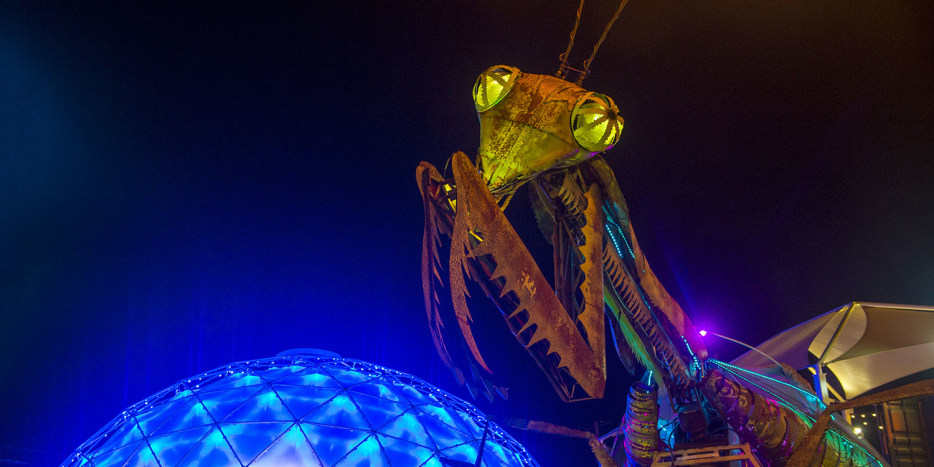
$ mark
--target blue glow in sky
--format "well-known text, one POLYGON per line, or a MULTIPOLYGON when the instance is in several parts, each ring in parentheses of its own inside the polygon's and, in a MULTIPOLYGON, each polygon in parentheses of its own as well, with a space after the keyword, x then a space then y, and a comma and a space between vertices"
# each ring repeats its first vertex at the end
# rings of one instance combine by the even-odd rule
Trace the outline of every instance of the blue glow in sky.
MULTIPOLYGON (((435 356, 419 284, 423 214, 412 172, 422 159, 440 168, 453 151, 476 152, 479 128, 470 90, 479 73, 499 63, 533 73, 555 72, 573 22, 575 6, 558 7, 545 0, 519 2, 310 2, 273 5, 169 5, 134 2, 103 4, 12 2, 0 13, 0 376, 0 458, 41 465, 56 464, 122 409, 182 378, 231 362, 273 355, 286 348, 319 347, 414 374, 467 398, 435 356)), ((847 2, 726 2, 714 9, 705 4, 630 2, 602 46, 585 86, 614 98, 627 124, 607 159, 617 174, 642 248, 660 279, 697 323, 717 323, 717 332, 754 344, 802 321, 853 300, 934 305, 934 217, 930 173, 934 173, 934 51, 930 46, 934 3, 916 0, 852 6, 847 2)), ((613 424, 631 378, 610 358, 608 400, 564 406, 509 332, 497 310, 477 308, 477 335, 501 384, 510 387, 510 401, 477 405, 495 416, 542 420, 582 429, 613 424)), ((593 461, 587 443, 516 433, 542 462, 569 465, 593 461)), ((521 192, 506 211, 548 275, 551 253, 521 192)), ((613 7, 589 1, 570 62, 583 60, 613 7)))

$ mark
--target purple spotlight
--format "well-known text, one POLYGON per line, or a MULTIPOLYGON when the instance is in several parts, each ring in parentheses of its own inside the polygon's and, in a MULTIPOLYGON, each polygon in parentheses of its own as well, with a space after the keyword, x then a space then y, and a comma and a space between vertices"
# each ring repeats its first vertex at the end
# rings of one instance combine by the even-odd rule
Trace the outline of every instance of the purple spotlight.
POLYGON ((704 337, 705 335, 706 337, 707 331, 705 330, 700 330, 699 332, 700 336, 704 337))

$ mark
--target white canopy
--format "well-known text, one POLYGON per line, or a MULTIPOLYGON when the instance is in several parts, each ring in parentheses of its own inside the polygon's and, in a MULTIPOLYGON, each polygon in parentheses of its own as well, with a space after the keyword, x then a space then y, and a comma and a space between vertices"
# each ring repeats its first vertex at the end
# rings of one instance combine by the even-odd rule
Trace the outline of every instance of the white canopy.
MULTIPOLYGON (((855 302, 837 308, 776 335, 756 347, 772 357, 797 369, 803 369, 819 362, 835 376, 843 390, 845 398, 852 398, 897 379, 934 368, 934 307, 855 302)), ((775 366, 767 358, 753 351, 749 351, 733 361, 734 365, 753 370, 775 366)))

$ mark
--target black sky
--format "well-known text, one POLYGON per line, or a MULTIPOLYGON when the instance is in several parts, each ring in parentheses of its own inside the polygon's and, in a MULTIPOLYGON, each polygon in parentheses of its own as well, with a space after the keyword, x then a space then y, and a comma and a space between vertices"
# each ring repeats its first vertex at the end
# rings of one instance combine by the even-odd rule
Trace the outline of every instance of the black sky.
MULTIPOLYGON (((419 273, 422 214, 413 170, 421 159, 440 166, 456 150, 474 153, 479 129, 469 93, 475 77, 490 65, 509 64, 531 73, 553 73, 573 22, 576 2, 533 0, 518 2, 258 2, 252 5, 117 2, 92 6, 38 2, 0 3, 0 422, 0 462, 57 463, 122 409, 175 381, 232 361, 270 356, 289 347, 320 347, 415 374, 464 397, 434 356, 422 307, 419 273)), ((614 97, 626 121, 623 138, 606 156, 621 182, 642 247, 665 284, 698 323, 751 343, 852 300, 934 305, 934 5, 920 1, 630 1, 598 54, 585 87, 614 97)), ((508 404, 480 406, 491 413, 551 420, 584 428, 613 401, 549 409, 558 399, 516 347, 501 356, 530 368, 508 404)), ((584 59, 617 3, 603 0, 587 2, 572 62, 584 59)), ((561 465, 560 448, 532 437, 526 440, 543 465, 561 465)), ((535 235, 531 217, 521 202, 507 212, 524 232, 535 235)), ((726 344, 710 343, 713 351, 727 358, 739 352, 726 344)), ((625 390, 626 375, 611 376, 614 389, 625 390)))

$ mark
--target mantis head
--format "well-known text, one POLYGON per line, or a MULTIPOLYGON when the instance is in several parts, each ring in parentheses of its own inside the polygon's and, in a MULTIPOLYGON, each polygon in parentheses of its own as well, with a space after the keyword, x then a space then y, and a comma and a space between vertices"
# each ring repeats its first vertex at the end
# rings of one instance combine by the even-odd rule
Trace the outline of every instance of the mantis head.
POLYGON ((613 100, 605 95, 588 91, 575 84, 553 76, 523 73, 514 67, 500 65, 489 68, 479 76, 473 90, 473 95, 481 126, 481 135, 478 156, 478 164, 484 180, 497 200, 512 194, 519 186, 545 171, 572 166, 609 149, 618 141, 624 123, 613 100))

